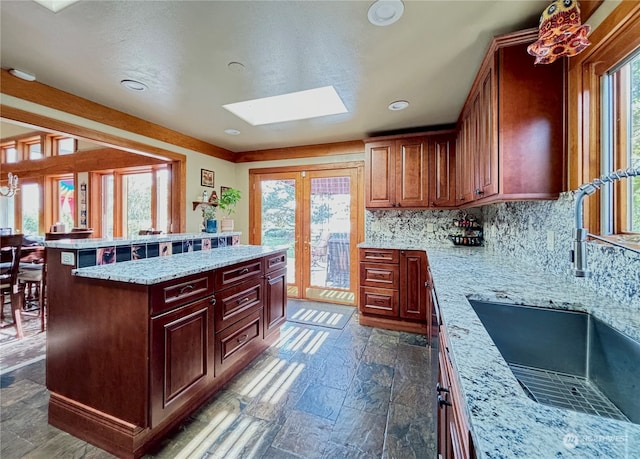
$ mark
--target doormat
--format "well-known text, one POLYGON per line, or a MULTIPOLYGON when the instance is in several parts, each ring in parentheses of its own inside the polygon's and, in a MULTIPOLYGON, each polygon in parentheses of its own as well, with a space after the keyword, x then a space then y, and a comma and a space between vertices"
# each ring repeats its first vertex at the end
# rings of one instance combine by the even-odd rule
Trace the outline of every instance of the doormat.
POLYGON ((355 307, 311 301, 288 299, 287 306, 287 321, 303 324, 318 326, 336 329, 343 329, 348 322, 355 311, 355 307))

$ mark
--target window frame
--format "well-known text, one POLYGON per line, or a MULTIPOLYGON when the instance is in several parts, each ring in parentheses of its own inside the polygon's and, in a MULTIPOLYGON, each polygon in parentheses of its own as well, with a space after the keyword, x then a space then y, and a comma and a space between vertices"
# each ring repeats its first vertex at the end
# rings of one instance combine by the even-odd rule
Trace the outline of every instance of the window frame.
MULTIPOLYGON (((569 77, 568 120, 570 153, 569 164, 569 185, 571 190, 576 190, 580 184, 589 182, 603 174, 610 172, 609 165, 602 162, 602 142, 608 139, 602 127, 603 100, 603 76, 622 62, 640 46, 640 2, 621 2, 594 31, 589 38, 592 44, 583 53, 569 59, 569 77)), ((584 218, 583 225, 592 233, 606 236, 607 228, 603 223, 600 200, 596 198, 584 200, 584 218)), ((616 219, 621 218, 618 212, 616 219)))

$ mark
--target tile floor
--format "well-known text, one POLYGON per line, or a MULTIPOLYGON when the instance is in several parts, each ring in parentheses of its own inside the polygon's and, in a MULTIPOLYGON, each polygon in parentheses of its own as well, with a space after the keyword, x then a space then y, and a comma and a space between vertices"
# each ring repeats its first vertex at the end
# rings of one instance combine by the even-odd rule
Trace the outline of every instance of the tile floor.
MULTIPOLYGON (((433 390, 437 377, 437 350, 429 347, 424 336, 360 326, 356 313, 342 331, 287 322, 283 327, 279 340, 163 441, 147 458, 397 458, 432 458, 436 456, 436 417, 433 390)), ((20 458, 110 458, 109 454, 47 424, 48 394, 45 387, 45 364, 40 361, 1 376, 0 455, 3 459, 20 458)))

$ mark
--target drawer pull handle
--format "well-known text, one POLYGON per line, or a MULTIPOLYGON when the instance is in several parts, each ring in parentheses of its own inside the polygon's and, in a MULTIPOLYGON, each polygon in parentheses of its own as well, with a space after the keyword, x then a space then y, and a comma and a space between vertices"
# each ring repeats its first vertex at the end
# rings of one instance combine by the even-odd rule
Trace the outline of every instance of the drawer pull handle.
POLYGON ((446 400, 440 395, 438 395, 437 398, 439 407, 448 406, 452 406, 452 403, 447 400, 446 400))
POLYGON ((247 297, 243 298, 244 299, 238 301, 238 304, 242 304, 250 301, 250 298, 248 297, 247 297))
POLYGON ((431 283, 428 281, 427 280, 424 284, 424 285, 427 289, 431 288, 431 283))
POLYGON ((249 268, 246 268, 242 269, 239 273, 240 275, 245 274, 249 272, 249 268))
POLYGON ((449 393, 449 389, 441 386, 439 382, 438 382, 436 386, 436 389, 437 393, 446 392, 444 393, 449 393))
POLYGON ((242 336, 237 338, 237 343, 240 344, 244 343, 248 338, 249 336, 250 335, 246 334, 242 336))
POLYGON ((212 305, 215 305, 217 302, 216 298, 212 298, 210 301, 211 306, 212 305))
POLYGON ((188 284, 180 289, 178 295, 181 295, 185 293, 193 291, 195 288, 196 287, 192 284, 188 284))

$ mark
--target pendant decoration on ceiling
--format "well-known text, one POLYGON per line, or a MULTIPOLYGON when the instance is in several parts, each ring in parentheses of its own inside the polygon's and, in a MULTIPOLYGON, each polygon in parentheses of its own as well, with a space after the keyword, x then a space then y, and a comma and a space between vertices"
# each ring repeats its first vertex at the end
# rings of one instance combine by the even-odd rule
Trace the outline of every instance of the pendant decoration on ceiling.
POLYGON ((581 24, 580 10, 577 0, 555 0, 544 10, 540 18, 538 40, 527 47, 528 53, 536 57, 535 64, 549 64, 562 56, 575 56, 586 48, 590 43, 587 36, 590 31, 590 26, 581 24))

